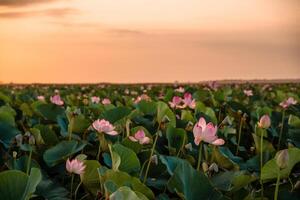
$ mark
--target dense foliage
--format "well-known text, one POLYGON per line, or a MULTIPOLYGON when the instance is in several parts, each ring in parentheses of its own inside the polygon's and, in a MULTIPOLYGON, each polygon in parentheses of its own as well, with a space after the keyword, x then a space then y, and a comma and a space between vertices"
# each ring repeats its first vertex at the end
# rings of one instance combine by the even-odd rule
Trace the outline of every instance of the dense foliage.
POLYGON ((50 200, 71 199, 185 199, 189 200, 208 199, 284 199, 300 199, 300 112, 300 84, 231 84, 219 85, 213 83, 208 85, 84 85, 26 85, 20 86, 12 85, 0 86, 0 199, 7 200, 30 199, 46 199, 50 200))

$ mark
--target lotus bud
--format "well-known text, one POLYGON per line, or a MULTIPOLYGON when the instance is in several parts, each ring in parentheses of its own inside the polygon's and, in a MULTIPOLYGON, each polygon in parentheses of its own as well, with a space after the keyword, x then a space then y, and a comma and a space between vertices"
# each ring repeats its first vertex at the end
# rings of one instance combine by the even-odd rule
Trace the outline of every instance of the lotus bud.
POLYGON ((283 169, 287 167, 289 161, 289 157, 288 150, 286 149, 284 150, 279 151, 278 155, 277 153, 276 163, 280 169, 283 169))
POLYGON ((192 151, 192 145, 193 144, 189 143, 185 145, 185 148, 190 151, 192 151))
POLYGON ((16 141, 18 146, 20 146, 21 145, 23 141, 23 137, 22 134, 19 134, 15 136, 16 141))
POLYGON ((213 163, 209 166, 208 170, 211 171, 218 172, 219 168, 218 170, 218 165, 216 163, 213 163))
POLYGON ((34 145, 35 143, 35 139, 33 135, 30 135, 29 138, 28 142, 30 145, 34 145))
POLYGON ((17 156, 17 152, 15 151, 13 151, 13 157, 15 160, 17 156))
POLYGON ((202 168, 204 173, 208 171, 208 164, 205 162, 202 163, 202 168))
POLYGON ((24 135, 24 136, 29 137, 30 137, 31 133, 27 131, 24 135))
POLYGON ((153 164, 158 165, 158 159, 157 155, 153 155, 151 158, 151 163, 155 163, 153 164))
POLYGON ((271 123, 271 120, 269 116, 267 115, 263 115, 260 119, 260 120, 258 124, 259 127, 262 128, 266 129, 270 127, 271 123))

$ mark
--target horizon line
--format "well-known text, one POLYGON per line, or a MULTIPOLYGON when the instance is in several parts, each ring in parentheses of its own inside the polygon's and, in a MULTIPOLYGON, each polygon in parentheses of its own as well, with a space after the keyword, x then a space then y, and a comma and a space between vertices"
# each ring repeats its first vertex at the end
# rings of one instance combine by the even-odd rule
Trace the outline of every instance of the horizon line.
POLYGON ((197 84, 206 84, 212 82, 217 82, 220 84, 242 83, 257 83, 255 84, 264 83, 271 83, 275 84, 284 83, 300 83, 300 78, 287 78, 271 79, 265 78, 267 79, 226 79, 206 80, 196 82, 192 81, 191 82, 187 81, 182 82, 178 81, 170 82, 137 82, 133 83, 127 82, 97 82, 81 82, 61 83, 57 82, 49 83, 34 82, 28 83, 22 83, 8 82, 10 83, 2 82, 0 80, 0 85, 102 85, 100 84, 107 85, 151 85, 149 84, 156 85, 171 85, 176 84, 180 85, 197 84))

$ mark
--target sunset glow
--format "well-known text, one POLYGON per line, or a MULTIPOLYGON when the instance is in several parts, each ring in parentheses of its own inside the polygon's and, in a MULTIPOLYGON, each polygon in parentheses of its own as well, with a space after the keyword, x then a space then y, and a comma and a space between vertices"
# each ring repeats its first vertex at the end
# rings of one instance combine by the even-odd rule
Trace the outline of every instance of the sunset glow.
POLYGON ((0 81, 4 83, 12 82, 17 83, 54 83, 137 82, 172 82, 176 80, 184 82, 196 82, 204 80, 231 79, 263 79, 300 78, 299 8, 300 4, 295 0, 288 1, 270 0, 223 0, 204 1, 194 0, 164 0, 160 1, 142 0, 124 0, 120 1, 102 0, 57 0, 53 1, 21 0, 0 0, 0 81))

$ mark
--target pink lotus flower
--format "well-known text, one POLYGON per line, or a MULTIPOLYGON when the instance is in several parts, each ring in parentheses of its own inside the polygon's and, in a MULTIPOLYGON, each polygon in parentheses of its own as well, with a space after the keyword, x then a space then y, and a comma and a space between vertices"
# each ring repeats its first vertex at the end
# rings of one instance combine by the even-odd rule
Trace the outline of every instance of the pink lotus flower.
POLYGON ((56 94, 58 95, 51 96, 50 99, 50 100, 52 103, 60 106, 64 104, 64 103, 61 98, 60 95, 56 94))
POLYGON ((134 102, 136 104, 143 100, 148 101, 152 100, 151 99, 147 94, 143 94, 139 96, 138 96, 134 102))
POLYGON ((169 102, 169 104, 171 107, 172 108, 176 108, 180 107, 181 101, 182 103, 182 98, 178 96, 174 96, 172 99, 172 102, 169 102))
POLYGON ((118 134, 114 129, 116 128, 110 123, 110 122, 103 119, 99 120, 99 119, 95 121, 94 121, 92 125, 94 129, 98 131, 99 133, 103 133, 114 136, 118 134))
POLYGON ((184 97, 183 101, 184 103, 183 107, 188 107, 192 109, 194 109, 196 107, 196 103, 194 99, 192 97, 191 93, 186 93, 185 92, 184 97))
POLYGON ((69 173, 74 173, 79 175, 83 174, 86 166, 85 166, 83 162, 77 159, 74 159, 70 161, 69 158, 66 162, 66 168, 69 173))
POLYGON ((141 130, 137 131, 134 135, 135 136, 129 136, 129 139, 134 142, 139 142, 141 144, 149 144, 150 142, 150 138, 146 136, 143 130, 141 130))
POLYGON ((110 99, 106 98, 105 97, 102 101, 103 106, 104 105, 108 105, 112 103, 111 102, 110 99))
POLYGON ((271 120, 269 116, 267 115, 263 115, 260 119, 260 120, 258 124, 259 127, 262 128, 266 129, 270 127, 271 123, 271 120))
POLYGON ((218 139, 217 135, 216 134, 217 130, 217 126, 214 126, 210 121, 207 125, 205 120, 202 116, 194 127, 193 129, 194 139, 194 143, 197 145, 199 145, 201 141, 202 141, 215 145, 222 145, 226 142, 222 139, 218 139))
POLYGON ((297 102, 293 97, 289 97, 288 99, 284 101, 279 104, 282 108, 286 109, 287 108, 291 105, 296 105, 297 103, 297 102))
POLYGON ((209 88, 210 88, 215 91, 217 90, 219 86, 217 82, 216 81, 212 81, 208 83, 209 88))
POLYGON ((41 95, 36 97, 38 98, 37 99, 40 101, 45 101, 45 97, 41 95))
POLYGON ((92 104, 93 103, 98 104, 100 102, 100 98, 96 96, 95 96, 91 97, 92 104))
POLYGON ((249 97, 249 96, 253 96, 253 91, 251 90, 245 90, 243 91, 245 95, 249 97))

